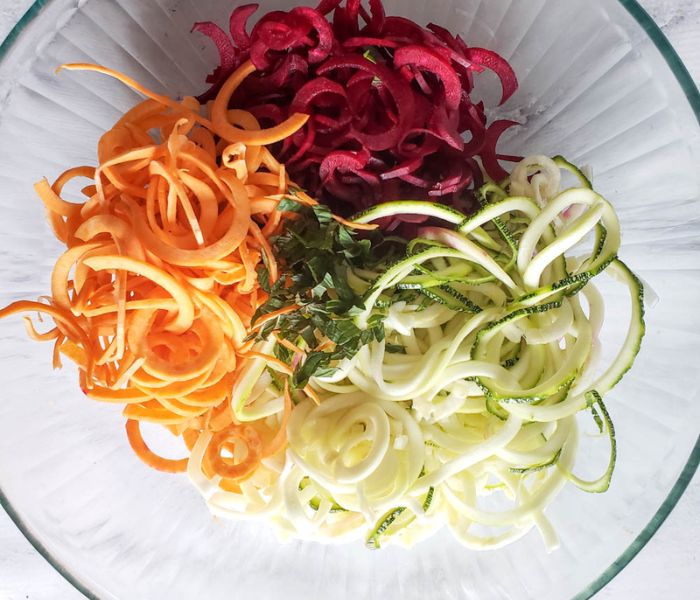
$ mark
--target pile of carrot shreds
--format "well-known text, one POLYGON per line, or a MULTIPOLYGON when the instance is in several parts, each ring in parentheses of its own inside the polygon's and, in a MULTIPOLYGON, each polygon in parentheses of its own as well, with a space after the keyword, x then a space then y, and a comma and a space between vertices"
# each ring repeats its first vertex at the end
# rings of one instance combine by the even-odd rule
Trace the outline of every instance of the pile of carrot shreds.
MULTIPOLYGON (((28 315, 23 318, 31 338, 54 342, 53 365, 58 369, 64 356, 78 365, 82 391, 94 400, 125 405, 126 429, 131 447, 144 462, 161 471, 185 472, 189 460, 164 458, 151 451, 141 434, 140 422, 159 423, 183 439, 190 451, 202 434, 210 439, 202 463, 203 474, 225 490, 239 491, 238 482, 250 475, 264 458, 282 451, 286 444, 286 424, 293 405, 287 386, 281 411, 269 417, 245 423, 237 422, 230 403, 232 393, 249 360, 265 358, 268 366, 289 376, 290 367, 272 357, 254 352, 250 333, 264 323, 250 321, 267 296, 258 283, 257 268, 264 263, 273 282, 280 274, 268 240, 282 230, 285 219, 296 216, 276 209, 291 185, 284 168, 265 147, 294 133, 309 117, 297 114, 271 129, 263 129, 249 112, 228 109, 232 93, 255 68, 247 61, 229 77, 214 101, 203 107, 190 96, 179 102, 150 92, 126 76, 96 65, 79 64, 63 65, 63 69, 96 71, 115 77, 149 98, 126 113, 100 140, 98 148, 99 166, 69 168, 51 185, 44 179, 35 185, 55 235, 68 248, 57 261, 51 278, 51 296, 39 301, 17 301, 0 311, 0 318, 17 312, 49 315, 56 326, 39 333, 28 315), (85 178, 85 203, 72 203, 61 198, 65 185, 77 178, 85 178)), ((311 204, 316 201, 295 189, 296 201, 311 204)))

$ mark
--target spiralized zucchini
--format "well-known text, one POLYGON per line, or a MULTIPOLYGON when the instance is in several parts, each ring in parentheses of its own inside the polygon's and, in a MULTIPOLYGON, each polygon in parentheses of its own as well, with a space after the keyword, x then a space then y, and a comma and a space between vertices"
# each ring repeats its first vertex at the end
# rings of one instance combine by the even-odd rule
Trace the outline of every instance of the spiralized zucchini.
MULTIPOLYGON (((215 515, 234 518, 264 517, 273 523, 283 536, 333 542, 362 539, 373 549, 390 542, 410 545, 446 525, 463 545, 477 549, 502 547, 537 527, 548 550, 557 546, 556 530, 544 512, 568 480, 592 493, 607 490, 615 464, 614 428, 602 399, 631 367, 644 333, 642 284, 618 257, 621 230, 612 205, 592 189, 586 177, 563 159, 534 156, 521 161, 503 187, 488 183, 479 193, 483 207, 469 218, 427 202, 387 202, 356 217, 362 223, 400 214, 424 214, 445 221, 445 227, 425 227, 409 245, 409 255, 383 273, 348 272, 349 283, 364 295, 364 305, 354 317, 364 327, 372 315, 383 314, 386 339, 363 347, 355 357, 337 364, 334 374, 310 380, 321 403, 305 398, 295 406, 288 423, 289 447, 284 455, 265 459, 263 468, 240 484, 240 491, 225 491, 201 475, 201 463, 208 441, 203 433, 191 454, 189 474, 215 515), (631 309, 630 329, 615 360, 601 370, 596 368, 605 302, 592 280, 604 272, 629 289, 631 309), (598 480, 585 481, 573 474, 578 445, 577 412, 592 408, 611 445, 609 466, 598 480), (562 168, 578 178, 578 187, 561 190, 562 168)), ((247 399, 235 396, 235 414, 268 414, 272 424, 278 422, 283 397, 268 373, 261 376, 247 399)))

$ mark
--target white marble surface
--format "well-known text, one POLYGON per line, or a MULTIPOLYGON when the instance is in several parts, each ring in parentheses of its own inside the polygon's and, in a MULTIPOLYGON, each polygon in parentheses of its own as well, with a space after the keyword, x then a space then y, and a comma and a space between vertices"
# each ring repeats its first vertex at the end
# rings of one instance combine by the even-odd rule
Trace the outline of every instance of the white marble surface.
MULTIPOLYGON (((696 475, 685 494, 658 533, 631 563, 596 598, 600 600, 692 600, 700 597, 700 556, 698 540, 700 536, 700 475, 696 475)), ((85 598, 70 586, 32 547, 15 527, 6 514, 0 510, 0 600, 79 600, 85 598)), ((641 0, 641 4, 649 11, 678 51, 696 82, 700 82, 700 0, 641 0)), ((0 40, 4 37, 17 20, 31 4, 31 0, 0 0, 0 40)))

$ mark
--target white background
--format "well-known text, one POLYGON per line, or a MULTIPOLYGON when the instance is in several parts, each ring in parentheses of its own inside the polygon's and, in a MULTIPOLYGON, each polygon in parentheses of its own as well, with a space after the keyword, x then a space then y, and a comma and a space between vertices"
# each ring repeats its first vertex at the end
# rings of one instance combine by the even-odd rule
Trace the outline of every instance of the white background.
MULTIPOLYGON (((700 567, 698 563, 700 530, 700 476, 696 475, 685 494, 658 533, 631 563, 603 590, 596 596, 596 600, 692 600, 700 598, 700 567)), ((6 514, 0 508, 0 600, 80 600, 85 598, 71 587, 32 547, 15 527, 6 514)), ((640 0, 672 42, 697 83, 700 82, 700 0, 640 0)), ((30 5, 32 0, 0 0, 0 39, 2 39, 30 5)))

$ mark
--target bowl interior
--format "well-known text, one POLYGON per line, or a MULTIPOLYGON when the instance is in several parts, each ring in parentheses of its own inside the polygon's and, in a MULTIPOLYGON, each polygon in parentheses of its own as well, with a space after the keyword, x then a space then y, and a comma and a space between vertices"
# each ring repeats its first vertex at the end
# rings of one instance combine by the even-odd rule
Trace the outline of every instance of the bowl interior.
MULTIPOLYGON (((118 407, 98 405, 82 397, 72 368, 51 372, 49 347, 28 340, 18 319, 0 323, 0 361, 4 382, 0 412, 0 484, 5 505, 29 536, 87 595, 102 598, 226 598, 233 592, 273 598, 283 588, 287 597, 394 598, 550 599, 589 595, 635 553, 634 540, 653 519, 663 518, 675 501, 680 474, 689 479, 698 460, 700 314, 695 308, 700 300, 700 134, 697 119, 672 69, 638 22, 618 0, 529 0, 434 0, 430 3, 386 0, 387 12, 445 25, 472 45, 492 48, 510 60, 522 83, 516 95, 492 114, 524 123, 501 141, 507 153, 563 155, 592 169, 595 187, 616 205, 623 227, 622 257, 657 293, 660 301, 647 309, 647 338, 635 368, 611 395, 608 405, 618 432, 618 465, 611 489, 605 495, 588 495, 568 486, 547 512, 562 538, 562 549, 548 556, 535 531, 506 549, 480 554, 463 549, 444 531, 410 551, 394 548, 372 553, 357 545, 337 547, 298 542, 280 543, 263 524, 217 522, 185 478, 160 474, 145 468, 128 448, 118 407), (656 513, 673 489, 670 506, 656 513)), ((59 251, 32 190, 32 182, 78 164, 94 164, 97 138, 140 97, 111 79, 89 73, 53 73, 62 62, 96 62, 121 70, 153 89, 177 96, 199 93, 217 58, 209 42, 190 30, 194 21, 213 20, 226 25, 231 3, 212 0, 54 0, 45 5, 8 50, 0 65, 0 202, 5 218, 0 221, 0 304, 47 293, 52 264, 59 251)), ((606 282, 608 321, 604 337, 609 353, 626 330, 624 288, 606 282)), ((498 83, 485 74, 476 84, 491 107, 498 96, 498 83)), ((289 7, 289 2, 262 1, 262 10, 289 7)), ((581 469, 597 464, 593 454, 581 457, 581 469)))

